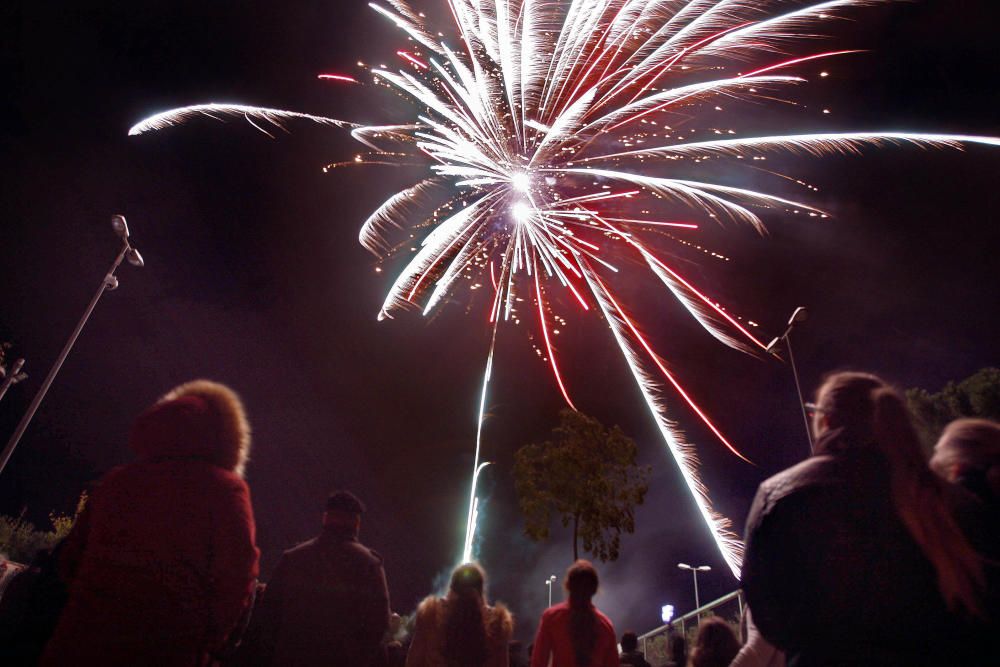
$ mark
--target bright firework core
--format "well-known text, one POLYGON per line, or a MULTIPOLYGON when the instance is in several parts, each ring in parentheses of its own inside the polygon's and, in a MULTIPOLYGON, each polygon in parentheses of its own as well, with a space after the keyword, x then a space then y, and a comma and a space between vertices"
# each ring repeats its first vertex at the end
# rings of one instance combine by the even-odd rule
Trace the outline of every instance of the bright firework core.
POLYGON ((518 201, 511 207, 511 211, 516 222, 523 223, 529 219, 533 210, 531 205, 523 201, 518 201))
POLYGON ((531 184, 531 178, 529 174, 525 172, 514 172, 511 177, 511 184, 514 189, 523 192, 529 191, 531 184))

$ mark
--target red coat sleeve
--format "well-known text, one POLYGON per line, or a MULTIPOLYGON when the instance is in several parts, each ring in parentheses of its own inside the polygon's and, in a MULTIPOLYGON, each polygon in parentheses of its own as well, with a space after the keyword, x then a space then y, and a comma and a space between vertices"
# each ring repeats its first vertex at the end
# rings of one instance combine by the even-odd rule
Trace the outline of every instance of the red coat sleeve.
POLYGON ((212 594, 212 623, 209 640, 213 646, 223 642, 238 620, 247 602, 259 572, 259 551, 255 545, 255 525, 248 487, 243 480, 234 478, 217 500, 213 514, 212 547, 210 561, 210 583, 212 594))

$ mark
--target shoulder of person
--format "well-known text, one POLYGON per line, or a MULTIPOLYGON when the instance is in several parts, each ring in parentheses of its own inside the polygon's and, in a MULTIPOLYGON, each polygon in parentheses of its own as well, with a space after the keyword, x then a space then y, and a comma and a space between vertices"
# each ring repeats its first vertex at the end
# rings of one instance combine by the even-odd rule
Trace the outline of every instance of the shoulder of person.
POLYGON ((318 538, 313 538, 298 544, 282 553, 281 561, 289 561, 293 562, 297 559, 307 554, 315 549, 317 544, 318 538))
POLYGON ((514 623, 513 615, 503 603, 498 603, 492 607, 487 607, 486 619, 488 632, 493 638, 506 640, 512 635, 514 623))
POLYGON ((375 565, 381 566, 384 561, 383 557, 375 550, 367 546, 361 545, 367 554, 372 560, 375 565))
POLYGON ((762 517, 770 512, 776 504, 790 497, 828 489, 838 490, 842 488, 842 467, 835 457, 827 455, 814 456, 772 476, 760 484, 750 512, 749 520, 762 517))
POLYGON ((445 604, 445 600, 440 597, 431 595, 427 597, 419 603, 416 612, 416 616, 419 621, 421 619, 433 622, 443 611, 445 604))
MULTIPOLYGON (((597 617, 600 623, 609 631, 614 635, 614 628, 613 623, 609 617, 601 611, 595 607, 594 609, 597 617)), ((617 637, 616 642, 617 644, 617 637)))

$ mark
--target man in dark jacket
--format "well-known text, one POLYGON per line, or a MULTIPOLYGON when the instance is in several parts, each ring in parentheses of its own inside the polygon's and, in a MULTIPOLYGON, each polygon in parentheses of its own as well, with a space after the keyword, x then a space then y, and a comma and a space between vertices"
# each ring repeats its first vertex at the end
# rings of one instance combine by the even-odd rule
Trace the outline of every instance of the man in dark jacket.
POLYGON ((387 588, 381 557, 357 541, 364 504, 348 491, 337 491, 327 499, 321 535, 284 553, 268 583, 237 658, 237 664, 283 667, 303 667, 315 665, 375 666, 383 663, 381 640, 388 627, 390 614, 387 588))
POLYGON ((638 650, 638 638, 635 632, 628 631, 623 634, 620 642, 622 653, 620 654, 619 661, 622 666, 629 665, 633 667, 650 667, 642 652, 638 650))

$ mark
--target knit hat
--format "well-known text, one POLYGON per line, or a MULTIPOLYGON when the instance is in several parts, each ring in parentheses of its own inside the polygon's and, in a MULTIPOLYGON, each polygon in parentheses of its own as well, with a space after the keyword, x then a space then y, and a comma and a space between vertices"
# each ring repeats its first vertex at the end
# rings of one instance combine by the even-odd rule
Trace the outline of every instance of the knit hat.
POLYGON ((366 510, 364 504, 355 495, 348 491, 344 490, 338 490, 330 494, 326 502, 326 511, 339 511, 351 514, 362 515, 366 510))

